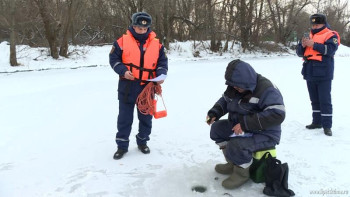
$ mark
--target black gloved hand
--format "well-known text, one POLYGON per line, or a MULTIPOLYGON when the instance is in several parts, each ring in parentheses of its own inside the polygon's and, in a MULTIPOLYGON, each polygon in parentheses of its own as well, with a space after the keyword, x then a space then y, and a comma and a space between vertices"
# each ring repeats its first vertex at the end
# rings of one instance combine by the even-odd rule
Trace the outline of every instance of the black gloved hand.
POLYGON ((209 112, 208 115, 208 117, 206 121, 209 125, 210 123, 212 120, 212 119, 216 117, 216 114, 211 112, 209 112))

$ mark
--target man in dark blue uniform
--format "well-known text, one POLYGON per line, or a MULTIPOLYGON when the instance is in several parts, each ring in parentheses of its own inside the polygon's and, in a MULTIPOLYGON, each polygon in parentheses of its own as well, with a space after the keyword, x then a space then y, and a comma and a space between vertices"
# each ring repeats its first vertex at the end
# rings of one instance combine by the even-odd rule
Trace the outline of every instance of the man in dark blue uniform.
POLYGON ((225 74, 227 88, 223 95, 208 112, 207 121, 209 125, 213 124, 210 131, 210 138, 222 149, 227 162, 226 164, 217 164, 215 167, 216 172, 223 174, 229 174, 230 176, 222 182, 222 186, 228 189, 234 189, 244 184, 249 178, 249 169, 252 162, 252 154, 256 151, 273 147, 279 143, 281 135, 281 124, 284 120, 285 116, 285 108, 282 95, 278 89, 266 78, 256 73, 254 69, 246 62, 239 60, 234 60, 228 64, 225 74), (229 119, 218 120, 227 113, 229 119))
POLYGON ((311 124, 306 126, 307 129, 317 129, 323 127, 325 135, 332 136, 332 115, 331 89, 331 85, 334 73, 334 55, 340 43, 339 34, 331 29, 326 19, 326 16, 322 14, 315 14, 310 17, 311 29, 310 34, 303 37, 300 43, 298 44, 296 52, 299 57, 303 57, 304 61, 302 71, 303 76, 306 81, 313 112, 312 115, 313 119, 311 124))
MULTIPOLYGON (((118 91, 119 111, 117 125, 118 131, 115 139, 118 146, 118 149, 112 157, 117 160, 122 158, 125 153, 128 152, 130 134, 134 116, 134 110, 137 97, 145 87, 148 79, 154 78, 163 74, 167 75, 168 67, 168 60, 165 54, 163 45, 156 39, 156 35, 151 29, 152 19, 150 15, 144 12, 139 12, 132 15, 132 23, 125 34, 116 41, 114 43, 109 56, 111 68, 119 75, 118 91)), ((138 133, 136 136, 136 141, 139 149, 142 153, 146 154, 150 153, 150 149, 147 144, 147 142, 150 138, 152 126, 152 115, 144 115, 138 109, 137 112, 139 123, 138 133)), ((159 85, 164 81, 158 81, 159 85)))

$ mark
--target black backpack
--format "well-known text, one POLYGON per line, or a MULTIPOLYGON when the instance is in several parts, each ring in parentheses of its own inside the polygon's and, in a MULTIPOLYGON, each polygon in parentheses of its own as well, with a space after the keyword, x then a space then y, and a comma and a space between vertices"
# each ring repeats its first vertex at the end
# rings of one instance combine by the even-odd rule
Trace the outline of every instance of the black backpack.
POLYGON ((262 157, 267 159, 265 159, 266 164, 265 171, 265 183, 266 183, 265 187, 263 191, 264 194, 269 196, 284 197, 288 197, 293 196, 296 194, 290 189, 288 189, 288 180, 289 168, 287 163, 282 164, 280 160, 277 159, 272 157, 270 153, 266 152, 266 158, 265 155, 262 157))

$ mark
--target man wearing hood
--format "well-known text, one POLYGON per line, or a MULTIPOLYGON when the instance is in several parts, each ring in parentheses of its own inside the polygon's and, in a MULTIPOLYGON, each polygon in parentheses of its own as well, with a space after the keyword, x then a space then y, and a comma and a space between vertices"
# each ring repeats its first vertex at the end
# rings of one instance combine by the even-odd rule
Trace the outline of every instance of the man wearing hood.
POLYGON ((326 16, 322 14, 315 14, 310 17, 311 30, 310 33, 302 38, 297 47, 296 52, 299 57, 303 57, 304 63, 303 62, 302 74, 307 83, 307 86, 312 107, 312 123, 306 126, 307 129, 318 129, 323 127, 324 134, 328 136, 332 136, 332 114, 331 89, 331 84, 334 73, 334 56, 340 42, 339 34, 335 31, 331 30, 329 24, 327 23, 326 16))
MULTIPOLYGON (((152 79, 163 74, 167 75, 168 65, 168 61, 164 51, 164 47, 156 37, 156 35, 151 29, 152 19, 150 15, 145 12, 139 12, 132 15, 132 23, 125 34, 115 41, 109 54, 110 64, 113 69, 119 76, 118 90, 119 112, 117 123, 117 127, 118 131, 116 135, 116 141, 118 148, 113 157, 115 159, 121 159, 126 152, 128 152, 129 142, 129 138, 133 121, 134 110, 137 97, 145 87, 148 82, 147 79, 152 79)), ((137 109, 138 114, 139 124, 138 134, 136 136, 136 141, 139 149, 142 153, 146 154, 150 153, 150 149, 147 145, 152 127, 152 115, 144 115, 137 109)), ((158 81, 159 85, 164 81, 158 81)))
POLYGON ((216 164, 215 169, 218 173, 231 175, 222 182, 222 186, 228 189, 233 189, 238 187, 245 183, 249 178, 249 168, 253 161, 252 154, 257 151, 274 147, 280 141, 281 133, 281 124, 284 120, 285 116, 285 109, 282 95, 278 89, 266 78, 259 74, 246 62, 239 60, 234 60, 227 65, 225 76, 227 88, 223 95, 208 112, 207 119, 207 123, 211 125, 210 136, 223 152, 227 162, 226 164, 216 164), (227 113, 228 119, 218 120, 227 113))

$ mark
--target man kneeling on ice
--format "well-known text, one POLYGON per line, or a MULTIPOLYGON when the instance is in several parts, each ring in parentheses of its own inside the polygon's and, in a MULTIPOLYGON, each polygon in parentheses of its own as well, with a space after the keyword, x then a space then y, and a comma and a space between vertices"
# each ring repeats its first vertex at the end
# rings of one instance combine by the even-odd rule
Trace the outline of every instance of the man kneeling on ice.
POLYGON ((212 126, 210 132, 210 136, 222 150, 227 162, 226 164, 216 164, 215 171, 221 174, 231 175, 222 182, 222 186, 227 189, 233 189, 242 185, 249 180, 249 168, 253 161, 252 154, 257 151, 267 149, 273 147, 279 143, 281 134, 281 124, 285 118, 285 109, 282 95, 278 89, 266 78, 259 74, 246 62, 239 60, 234 60, 228 64, 225 74, 227 88, 223 95, 208 112, 207 119, 207 123, 212 126), (228 113, 228 119, 218 120, 223 116, 228 113))

